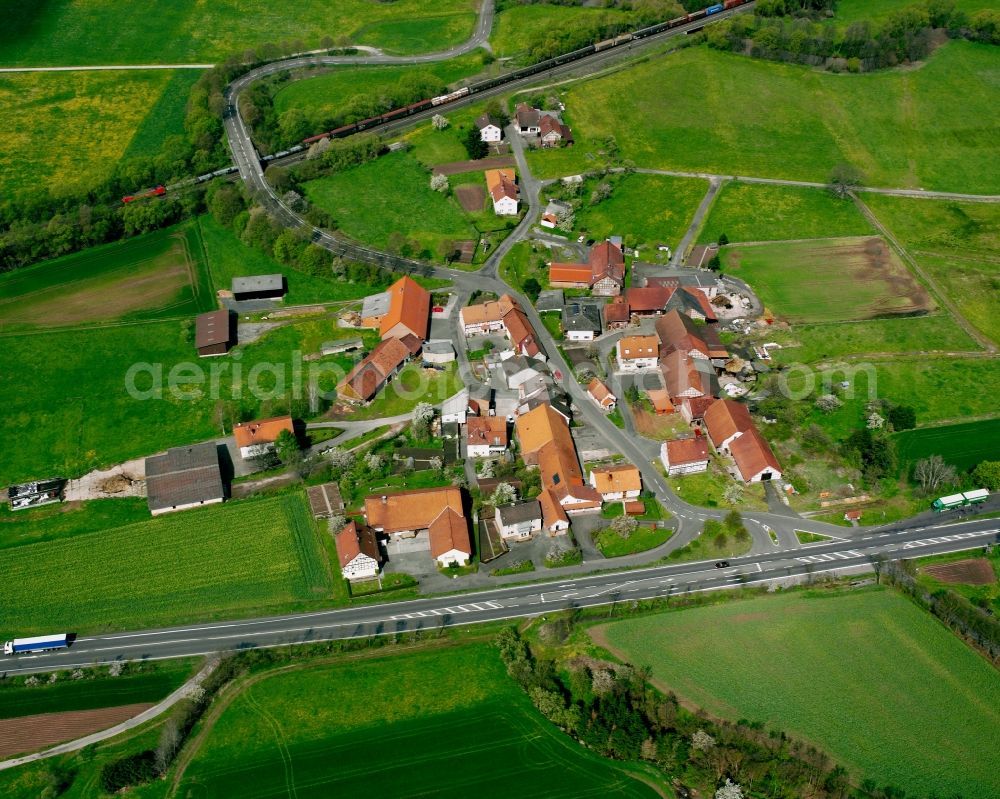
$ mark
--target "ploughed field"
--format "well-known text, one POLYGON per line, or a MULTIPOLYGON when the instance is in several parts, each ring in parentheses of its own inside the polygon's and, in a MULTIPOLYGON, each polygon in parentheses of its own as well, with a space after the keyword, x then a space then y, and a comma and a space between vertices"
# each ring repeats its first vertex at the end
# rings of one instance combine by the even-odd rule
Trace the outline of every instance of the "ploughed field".
POLYGON ((0 726, 0 759, 48 747, 64 741, 76 739, 113 726, 137 715, 150 707, 149 702, 98 709, 41 714, 5 720, 0 726))
POLYGON ((989 560, 982 558, 974 558, 950 563, 928 566, 923 569, 924 572, 940 582, 950 584, 989 585, 997 582, 997 577, 989 560))
POLYGON ((769 310, 789 322, 829 322, 870 319, 888 316, 924 314, 936 307, 927 291, 906 268, 884 240, 878 237, 862 237, 728 247, 723 255, 726 271, 752 285, 769 310))
POLYGON ((588 753, 543 718, 506 672, 494 647, 484 642, 310 666, 270 676, 245 688, 223 712, 186 769, 178 795, 208 798, 239 795, 256 799, 294 795, 300 798, 356 795, 361 784, 385 797, 441 796, 446 797, 566 797, 654 797, 661 794, 629 773, 628 768, 588 753))
POLYGON ((921 796, 962 794, 966 799, 992 799, 1000 794, 1000 775, 995 768, 995 736, 1000 724, 1000 673, 935 620, 895 592, 882 589, 865 589, 848 593, 795 594, 759 598, 617 622, 598 629, 598 640, 636 666, 650 666, 655 683, 693 704, 726 718, 755 720, 813 744, 850 769, 857 778, 871 777, 880 785, 891 784, 921 796))

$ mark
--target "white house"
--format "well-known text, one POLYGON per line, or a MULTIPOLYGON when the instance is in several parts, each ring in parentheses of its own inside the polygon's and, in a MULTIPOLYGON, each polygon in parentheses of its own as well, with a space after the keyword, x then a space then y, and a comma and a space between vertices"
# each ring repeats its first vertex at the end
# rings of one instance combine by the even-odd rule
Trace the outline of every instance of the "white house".
POLYGON ((503 130, 498 121, 484 113, 479 117, 475 121, 480 133, 481 141, 489 143, 496 143, 501 141, 503 136, 503 130))
POLYGON ((637 335, 620 338, 616 345, 616 358, 621 371, 638 371, 644 369, 656 368, 659 351, 659 341, 655 335, 637 335))
POLYGON ((366 525, 358 525, 355 521, 350 521, 336 536, 336 546, 342 574, 349 581, 372 579, 378 576, 381 565, 381 555, 374 531, 366 525))
POLYGON ((516 216, 519 210, 518 193, 514 169, 491 169, 485 171, 485 176, 487 187, 492 199, 495 214, 501 216, 507 215, 516 216))
POLYGON ((592 470, 590 474, 590 484, 601 496, 603 502, 623 501, 638 498, 642 487, 641 475, 637 467, 631 464, 619 464, 610 466, 599 467, 592 470))
POLYGON ((497 527, 503 539, 521 541, 529 540, 534 534, 542 529, 542 513, 540 503, 535 499, 525 501, 497 507, 495 511, 495 519, 497 527))
POLYGON ((668 441, 663 442, 661 449, 661 460, 669 476, 673 476, 703 472, 707 470, 709 461, 709 454, 707 440, 703 435, 688 439, 668 441))
POLYGON ((502 455, 506 451, 509 442, 506 417, 497 416, 475 416, 468 418, 466 426, 467 454, 468 458, 478 458, 502 455))
POLYGON ((294 435, 294 429, 291 416, 282 416, 267 419, 235 424, 233 431, 234 438, 243 459, 253 458, 274 450, 276 441, 281 432, 286 431, 294 435))

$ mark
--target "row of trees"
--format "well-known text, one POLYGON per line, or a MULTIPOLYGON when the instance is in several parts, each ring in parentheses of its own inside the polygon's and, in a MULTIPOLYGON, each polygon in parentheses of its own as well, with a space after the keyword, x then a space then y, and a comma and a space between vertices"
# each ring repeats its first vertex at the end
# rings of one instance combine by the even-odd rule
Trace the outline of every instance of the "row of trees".
POLYGON ((825 66, 835 70, 868 71, 923 59, 931 52, 934 29, 945 29, 950 37, 1000 44, 1000 10, 984 10, 970 15, 955 9, 954 0, 929 0, 894 11, 878 23, 861 20, 842 28, 804 16, 787 16, 789 0, 771 0, 758 5, 755 15, 738 15, 706 29, 705 35, 710 46, 766 59, 825 66))
MULTIPOLYGON (((679 796, 691 795, 691 789, 718 799, 739 799, 745 795, 792 797, 810 796, 816 799, 858 799, 904 797, 906 792, 890 786, 880 789, 868 781, 860 787, 852 787, 846 770, 833 764, 826 754, 758 724, 717 722, 684 709, 672 694, 664 696, 649 685, 649 669, 615 664, 578 665, 568 671, 557 671, 554 662, 538 655, 512 627, 499 633, 495 642, 509 675, 514 678, 545 717, 582 744, 605 757, 623 760, 644 760, 661 768, 671 779, 679 796)), ((539 632, 547 647, 565 642, 573 630, 574 618, 560 617, 544 624, 539 632)))

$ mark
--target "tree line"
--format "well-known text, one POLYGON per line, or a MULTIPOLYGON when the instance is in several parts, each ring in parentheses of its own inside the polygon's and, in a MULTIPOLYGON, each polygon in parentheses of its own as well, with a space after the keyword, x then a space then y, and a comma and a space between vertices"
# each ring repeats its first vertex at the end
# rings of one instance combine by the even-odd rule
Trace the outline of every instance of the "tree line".
POLYGON ((762 0, 752 14, 739 14, 706 28, 705 35, 710 47, 764 59, 826 67, 833 71, 863 72, 881 69, 926 58, 934 47, 934 32, 941 29, 949 38, 960 38, 1000 45, 1000 10, 989 9, 969 14, 956 8, 953 0, 928 0, 893 11, 880 22, 860 20, 841 29, 826 21, 817 19, 812 9, 784 0, 762 0))
POLYGON ((846 770, 816 748, 790 738, 784 733, 744 720, 734 723, 709 718, 703 711, 692 712, 681 706, 674 693, 663 694, 649 685, 650 669, 627 664, 593 663, 560 670, 545 653, 568 640, 576 623, 574 617, 562 616, 546 623, 538 631, 545 648, 536 650, 511 627, 498 634, 494 642, 510 676, 523 688, 541 714, 580 744, 607 758, 628 761, 645 761, 659 768, 670 780, 677 796, 737 797, 762 796, 785 799, 807 796, 818 799, 917 799, 913 795, 893 785, 880 787, 870 778, 855 787, 846 770))

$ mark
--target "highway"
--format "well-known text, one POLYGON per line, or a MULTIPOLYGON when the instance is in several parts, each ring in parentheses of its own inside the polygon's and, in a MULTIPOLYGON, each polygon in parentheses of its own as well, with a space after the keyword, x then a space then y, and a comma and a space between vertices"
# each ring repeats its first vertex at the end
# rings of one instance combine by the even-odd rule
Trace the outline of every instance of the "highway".
POLYGON ((871 571, 874 560, 924 556, 980 547, 1000 542, 1000 522, 995 519, 961 522, 949 521, 892 532, 869 532, 858 538, 730 559, 725 569, 708 562, 672 564, 459 594, 274 617, 199 624, 174 628, 79 637, 67 651, 8 657, 3 665, 7 674, 42 672, 107 663, 117 660, 161 659, 293 644, 423 631, 538 615, 576 608, 613 605, 620 602, 773 583, 787 585, 820 574, 850 574, 871 571))

